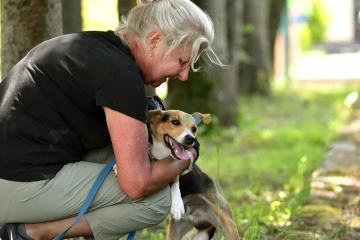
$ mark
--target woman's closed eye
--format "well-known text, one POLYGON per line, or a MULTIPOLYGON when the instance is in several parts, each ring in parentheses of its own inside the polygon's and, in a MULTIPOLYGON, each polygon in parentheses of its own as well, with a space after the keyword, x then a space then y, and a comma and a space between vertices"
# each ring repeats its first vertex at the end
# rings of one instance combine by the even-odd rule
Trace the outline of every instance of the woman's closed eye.
POLYGON ((185 61, 181 59, 179 59, 179 61, 181 68, 185 68, 189 62, 190 61, 185 61))

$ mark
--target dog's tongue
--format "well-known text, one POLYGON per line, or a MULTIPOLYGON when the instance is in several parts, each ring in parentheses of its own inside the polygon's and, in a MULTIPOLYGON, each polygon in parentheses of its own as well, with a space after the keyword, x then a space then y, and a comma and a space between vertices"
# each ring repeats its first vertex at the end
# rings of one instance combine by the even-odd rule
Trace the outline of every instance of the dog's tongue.
POLYGON ((189 159, 189 154, 187 153, 182 145, 175 141, 173 141, 173 146, 175 147, 174 152, 177 158, 182 159, 182 160, 189 159))

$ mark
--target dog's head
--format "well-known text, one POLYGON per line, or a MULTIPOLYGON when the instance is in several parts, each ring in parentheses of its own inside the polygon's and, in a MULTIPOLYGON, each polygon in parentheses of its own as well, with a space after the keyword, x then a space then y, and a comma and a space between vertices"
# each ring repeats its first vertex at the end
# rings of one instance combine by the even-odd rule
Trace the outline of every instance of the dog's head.
POLYGON ((184 159, 188 159, 188 155, 184 150, 193 146, 195 141, 196 134, 198 129, 197 125, 202 121, 208 124, 211 120, 210 114, 203 114, 196 112, 191 115, 181 111, 175 110, 169 110, 165 111, 159 110, 153 110, 147 112, 147 125, 149 130, 150 152, 155 159, 159 160, 171 155, 173 158, 181 160, 184 159))

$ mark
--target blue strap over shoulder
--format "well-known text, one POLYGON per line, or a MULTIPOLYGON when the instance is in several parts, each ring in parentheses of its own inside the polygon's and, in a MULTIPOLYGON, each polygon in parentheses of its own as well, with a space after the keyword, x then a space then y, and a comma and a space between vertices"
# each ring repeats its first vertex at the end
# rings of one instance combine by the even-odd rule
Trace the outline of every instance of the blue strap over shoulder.
MULTIPOLYGON (((70 229, 72 227, 78 222, 85 213, 93 200, 101 185, 105 179, 107 175, 111 170, 115 163, 115 159, 114 159, 108 163, 99 174, 99 175, 95 181, 88 194, 80 211, 77 217, 74 221, 72 225, 70 226, 57 236, 54 240, 61 240, 64 236, 70 229)), ((134 231, 130 232, 127 238, 127 240, 133 240, 136 232, 134 231)))

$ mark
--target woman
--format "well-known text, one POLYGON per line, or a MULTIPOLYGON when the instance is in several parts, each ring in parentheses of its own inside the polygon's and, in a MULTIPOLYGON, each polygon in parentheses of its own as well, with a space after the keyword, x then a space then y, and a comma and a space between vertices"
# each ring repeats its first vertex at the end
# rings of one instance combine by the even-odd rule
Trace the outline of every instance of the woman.
MULTIPOLYGON (((68 238, 82 236, 98 239, 117 239, 132 231, 146 228, 160 223, 168 214, 171 201, 168 183, 190 166, 190 160, 178 161, 170 157, 156 162, 150 162, 147 151, 148 141, 146 122, 147 100, 144 89, 144 84, 158 87, 169 78, 176 78, 186 82, 190 68, 196 71, 194 64, 203 52, 216 65, 222 65, 210 47, 214 36, 212 23, 207 15, 189 0, 138 0, 137 4, 121 22, 116 32, 85 32, 66 35, 51 39, 35 47, 14 67, 0 84, 0 224, 3 234, 10 231, 18 239, 53 239, 74 221, 94 180, 106 162, 115 155, 117 167, 117 178, 110 172, 86 214, 65 236, 68 238)), ((189 149, 194 158, 198 156, 197 149, 189 149)))

